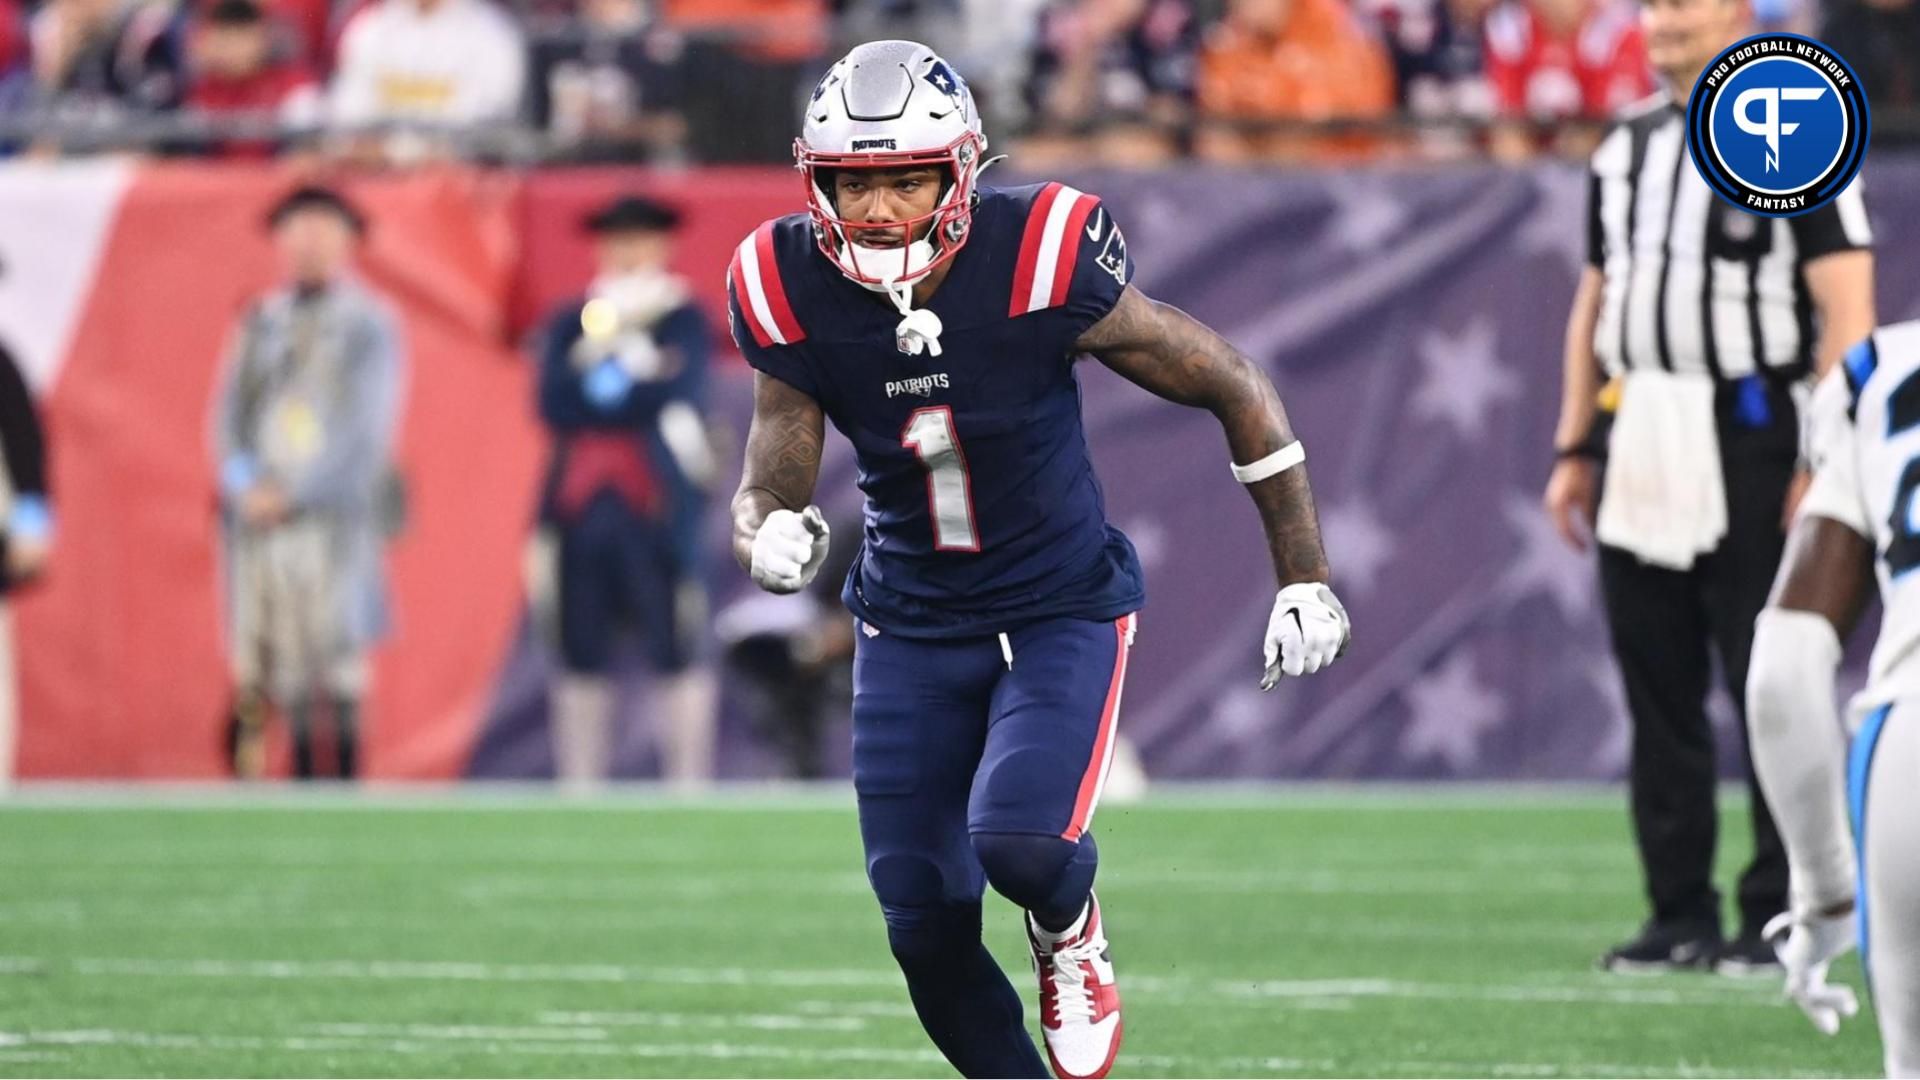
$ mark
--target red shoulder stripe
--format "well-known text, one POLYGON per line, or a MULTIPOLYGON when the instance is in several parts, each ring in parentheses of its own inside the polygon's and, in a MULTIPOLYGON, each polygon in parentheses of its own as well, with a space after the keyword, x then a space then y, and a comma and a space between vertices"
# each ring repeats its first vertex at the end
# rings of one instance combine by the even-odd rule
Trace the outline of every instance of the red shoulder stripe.
POLYGON ((758 267, 768 306, 781 338, 790 345, 805 339, 805 332, 795 317, 785 292, 774 247, 773 222, 767 222, 760 227, 755 236, 758 267))
POLYGON ((1030 311, 1029 301, 1035 278, 1045 226, 1053 204, 1063 186, 1055 181, 1045 186, 1030 208, 1017 261, 1009 307, 1009 316, 1017 316, 1030 311))
MULTIPOLYGON (((1080 238, 1090 214, 1099 204, 1099 199, 1094 195, 1082 194, 1070 212, 1061 240, 1049 305, 1056 307, 1065 304, 1081 246, 1080 238)), ((1113 228, 1111 222, 1106 222, 1106 228, 1113 228)))

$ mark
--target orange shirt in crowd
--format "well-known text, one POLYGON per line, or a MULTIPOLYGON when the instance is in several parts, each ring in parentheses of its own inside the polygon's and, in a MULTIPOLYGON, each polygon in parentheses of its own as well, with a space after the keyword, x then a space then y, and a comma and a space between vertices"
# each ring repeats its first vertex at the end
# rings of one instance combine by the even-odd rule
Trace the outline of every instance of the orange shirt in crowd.
POLYGON ((1202 49, 1196 89, 1201 112, 1225 118, 1306 119, 1378 117, 1391 113, 1395 99, 1392 71, 1384 47, 1370 35, 1340 0, 1292 0, 1293 7, 1279 36, 1255 35, 1228 18, 1210 30, 1202 49))
POLYGON ((664 0, 663 17, 673 27, 695 31, 706 29, 738 32, 753 54, 772 60, 805 60, 817 57, 826 47, 827 15, 824 0, 664 0))

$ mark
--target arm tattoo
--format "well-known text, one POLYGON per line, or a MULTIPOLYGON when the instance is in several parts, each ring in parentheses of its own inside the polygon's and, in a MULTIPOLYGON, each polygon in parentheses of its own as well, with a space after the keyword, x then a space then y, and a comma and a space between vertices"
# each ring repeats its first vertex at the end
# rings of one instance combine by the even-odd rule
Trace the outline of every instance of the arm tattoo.
MULTIPOLYGON (((1075 345, 1129 380, 1168 401, 1209 410, 1221 422, 1234 462, 1244 464, 1259 460, 1295 440, 1280 397, 1263 370, 1216 333, 1177 308, 1152 300, 1129 285, 1111 312, 1084 333, 1075 345)), ((1328 580, 1329 573, 1304 465, 1247 486, 1261 517, 1280 584, 1328 580)))
POLYGON ((801 510, 811 502, 819 468, 824 435, 823 413, 817 402, 803 392, 768 375, 756 372, 754 411, 748 435, 741 483, 732 503, 734 555, 743 568, 750 566, 753 538, 769 513, 777 509, 801 510))

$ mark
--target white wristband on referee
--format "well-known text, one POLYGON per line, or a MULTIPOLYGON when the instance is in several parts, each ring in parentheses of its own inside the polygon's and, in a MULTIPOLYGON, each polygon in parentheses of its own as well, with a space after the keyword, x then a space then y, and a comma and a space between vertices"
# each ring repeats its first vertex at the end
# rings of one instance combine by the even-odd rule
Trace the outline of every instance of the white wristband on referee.
POLYGON ((1304 448, 1300 442, 1295 441, 1256 461, 1246 465, 1231 464, 1233 477, 1242 484, 1250 484, 1269 478, 1304 462, 1305 458, 1304 448))

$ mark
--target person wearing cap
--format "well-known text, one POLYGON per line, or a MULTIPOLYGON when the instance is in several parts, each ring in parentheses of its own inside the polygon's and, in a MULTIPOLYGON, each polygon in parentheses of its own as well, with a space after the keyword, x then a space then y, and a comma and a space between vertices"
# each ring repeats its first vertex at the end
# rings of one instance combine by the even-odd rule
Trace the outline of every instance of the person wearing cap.
POLYGON ((323 713, 333 720, 332 774, 345 779, 357 775, 361 703, 367 690, 369 650, 387 628, 382 548, 392 528, 390 456, 398 421, 404 369, 402 331, 389 305, 353 276, 350 265, 367 225, 357 208, 329 188, 301 187, 278 201, 267 218, 286 279, 250 305, 235 332, 214 419, 217 481, 225 533, 229 638, 235 683, 235 769, 244 778, 262 772, 261 730, 269 707, 282 709, 292 729, 295 775, 308 779, 320 771, 315 734, 323 713))
POLYGON ((598 272, 583 298, 562 305, 549 320, 540 346, 539 411, 553 438, 552 461, 541 505, 542 528, 552 537, 557 582, 560 671, 550 699, 556 777, 571 787, 589 786, 608 777, 620 727, 612 669, 620 629, 636 630, 656 679, 652 720, 666 779, 694 785, 712 776, 715 693, 711 674, 694 662, 707 619, 697 530, 716 468, 702 415, 711 331, 683 279, 669 271, 678 212, 652 200, 629 196, 617 199, 582 222, 593 238, 598 272))

